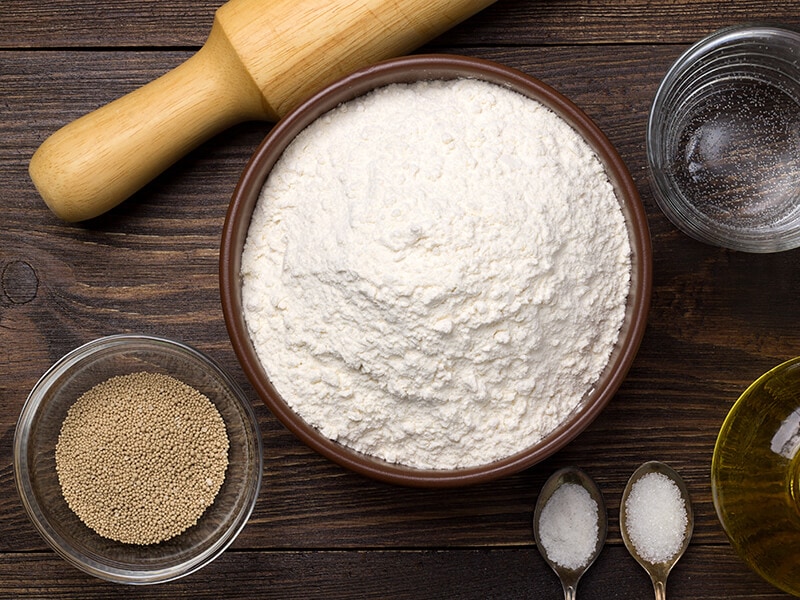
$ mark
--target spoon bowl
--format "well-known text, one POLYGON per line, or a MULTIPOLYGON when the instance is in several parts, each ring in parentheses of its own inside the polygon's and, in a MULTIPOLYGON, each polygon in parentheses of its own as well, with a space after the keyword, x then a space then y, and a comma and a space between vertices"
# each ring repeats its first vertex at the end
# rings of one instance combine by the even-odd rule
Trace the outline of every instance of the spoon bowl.
POLYGON ((536 503, 533 520, 533 529, 535 541, 543 558, 558 576, 562 584, 565 600, 573 600, 576 596, 577 585, 580 579, 594 562, 600 553, 604 545, 607 532, 607 511, 602 493, 591 477, 576 467, 566 467, 554 473, 543 486, 536 503), (567 483, 577 485, 586 490, 597 507, 597 533, 594 547, 580 566, 574 568, 562 564, 550 556, 543 541, 541 520, 543 511, 556 492, 567 483))
POLYGON ((656 600, 666 600, 666 583, 669 573, 688 547, 694 526, 694 520, 689 493, 684 481, 672 468, 665 464, 657 461, 649 461, 640 466, 631 476, 623 492, 620 507, 620 532, 626 547, 630 553, 649 575, 654 587, 656 600), (642 555, 631 538, 627 507, 634 485, 643 477, 652 473, 656 473, 666 476, 676 485, 682 499, 686 515, 686 522, 682 540, 678 549, 665 560, 650 560, 642 555))

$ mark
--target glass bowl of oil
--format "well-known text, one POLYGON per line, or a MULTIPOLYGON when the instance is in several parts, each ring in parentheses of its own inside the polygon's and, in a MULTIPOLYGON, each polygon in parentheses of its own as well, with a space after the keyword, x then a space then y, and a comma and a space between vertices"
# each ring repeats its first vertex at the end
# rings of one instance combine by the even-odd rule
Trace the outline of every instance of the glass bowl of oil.
POLYGON ((768 25, 740 25, 719 30, 691 46, 669 69, 657 91, 649 116, 646 147, 651 184, 656 201, 666 216, 683 232, 705 243, 736 250, 761 253, 782 251, 800 246, 800 32, 768 25))
POLYGON ((800 597, 800 455, 800 356, 778 365, 753 382, 736 402, 725 419, 717 438, 712 462, 711 479, 714 504, 720 521, 734 548, 740 556, 753 570, 779 589, 800 597))

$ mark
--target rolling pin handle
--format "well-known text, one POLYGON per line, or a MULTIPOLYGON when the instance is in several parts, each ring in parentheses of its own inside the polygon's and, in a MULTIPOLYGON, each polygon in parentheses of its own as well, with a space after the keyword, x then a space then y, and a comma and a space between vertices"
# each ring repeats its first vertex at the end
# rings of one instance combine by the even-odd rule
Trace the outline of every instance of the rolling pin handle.
POLYGON ((48 206, 58 217, 71 223, 98 216, 122 202, 191 150, 214 135, 235 124, 246 120, 276 118, 250 76, 243 68, 221 27, 215 22, 207 41, 197 53, 181 65, 150 83, 82 117, 58 130, 43 143, 32 157, 29 168, 31 179, 48 206))

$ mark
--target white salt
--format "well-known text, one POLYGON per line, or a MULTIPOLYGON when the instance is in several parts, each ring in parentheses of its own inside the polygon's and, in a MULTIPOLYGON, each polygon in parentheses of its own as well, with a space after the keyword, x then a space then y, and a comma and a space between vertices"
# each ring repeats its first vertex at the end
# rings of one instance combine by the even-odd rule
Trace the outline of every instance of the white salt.
POLYGON ((628 536, 640 557, 654 564, 663 563, 673 558, 682 547, 688 523, 687 509, 679 488, 672 479, 661 473, 653 472, 643 476, 635 482, 625 503, 626 519, 628 536))
POLYGON ((580 485, 572 483, 563 483, 551 496, 540 513, 539 522, 539 538, 546 555, 552 562, 569 569, 577 569, 587 566, 596 548, 599 530, 598 505, 585 488, 580 485))

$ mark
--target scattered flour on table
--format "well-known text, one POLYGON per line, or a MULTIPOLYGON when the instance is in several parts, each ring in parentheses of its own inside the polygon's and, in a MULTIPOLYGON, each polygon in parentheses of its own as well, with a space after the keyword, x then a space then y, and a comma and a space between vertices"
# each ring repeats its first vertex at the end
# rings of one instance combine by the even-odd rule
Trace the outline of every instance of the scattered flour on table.
POLYGON ((477 466, 507 457, 532 445, 561 423, 594 386, 618 338, 630 285, 631 253, 624 217, 608 177, 592 149, 566 122, 539 103, 496 84, 464 79, 389 85, 336 108, 312 123, 290 144, 268 177, 253 215, 242 257, 244 316, 257 353, 275 388, 296 412, 325 435, 356 450, 413 468, 443 469, 477 466))

